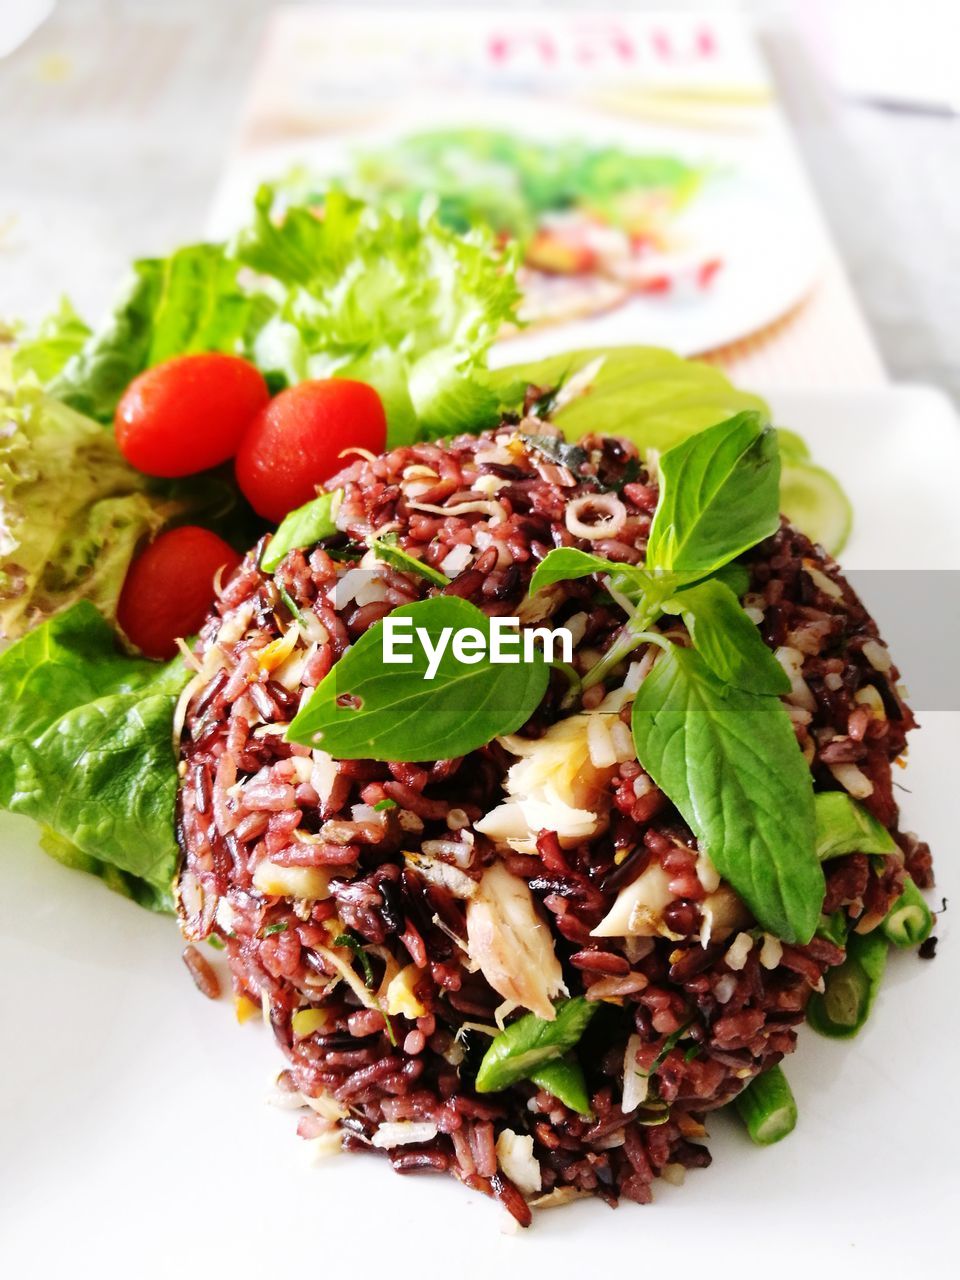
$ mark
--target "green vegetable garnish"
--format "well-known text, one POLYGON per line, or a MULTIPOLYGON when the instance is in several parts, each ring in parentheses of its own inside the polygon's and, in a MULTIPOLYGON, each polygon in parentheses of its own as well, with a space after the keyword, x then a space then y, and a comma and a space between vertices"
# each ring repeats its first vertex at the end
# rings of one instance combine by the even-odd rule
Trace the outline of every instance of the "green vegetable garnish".
MULTIPOLYGON (((349 932, 345 932, 336 936, 333 941, 333 945, 339 947, 348 947, 359 961, 364 974, 365 987, 372 990, 375 986, 375 982, 371 964, 363 945, 359 939, 349 932)), ((389 1019, 385 1018, 389 1029, 389 1019)))
POLYGON ((481 1093, 501 1091, 521 1079, 530 1077, 541 1068, 560 1059, 578 1043, 598 1006, 581 996, 556 1003, 556 1018, 549 1022, 533 1014, 527 1014, 511 1024, 492 1041, 481 1062, 476 1081, 477 1091, 481 1093))
MULTIPOLYGON (((410 664, 384 666, 382 647, 382 623, 377 623, 362 635, 323 680, 287 729, 287 740, 321 746, 337 758, 412 761, 449 758, 465 754, 524 724, 544 698, 550 670, 543 660, 513 665, 492 664, 487 656, 470 666, 457 661, 448 643, 432 680, 425 680, 429 660, 421 643, 413 643, 410 664)), ((489 640, 490 619, 479 608, 455 596, 437 596, 393 610, 392 619, 410 617, 414 627, 424 629, 433 647, 464 628, 474 628, 489 640)))
POLYGON ((582 1068, 572 1053, 539 1067, 529 1075, 529 1079, 538 1087, 551 1094, 569 1108, 591 1119, 593 1114, 582 1068))
POLYGON ((174 706, 191 673, 179 657, 164 665, 122 654, 114 632, 91 603, 82 601, 42 625, 0 655, 0 699, 5 711, 0 733, 0 807, 28 815, 51 829, 43 847, 58 859, 102 878, 109 886, 155 909, 172 910, 171 887, 179 856, 173 827, 177 779, 172 727, 174 706))
POLYGON ((445 574, 400 548, 396 534, 387 534, 372 540, 372 548, 378 560, 404 572, 416 574, 426 579, 434 585, 445 586, 451 581, 445 574))
POLYGON ((816 844, 818 857, 822 861, 848 853, 885 854, 896 852, 897 846, 889 832, 872 814, 845 792, 819 792, 815 797, 816 844))
POLYGON ((781 504, 784 514, 813 541, 820 544, 831 556, 839 555, 846 543, 852 526, 853 514, 850 502, 837 480, 823 468, 807 463, 789 463, 785 460, 781 476, 781 504))
POLYGON ((342 490, 335 490, 321 495, 288 514, 271 537, 261 557, 260 568, 264 573, 273 573, 289 551, 301 548, 311 548, 324 539, 335 535, 338 531, 335 520, 342 496, 342 490))
POLYGON ((376 812, 388 811, 398 807, 397 802, 389 798, 386 798, 376 803, 373 807, 376 812))
POLYGON ((736 889, 762 927, 787 941, 807 942, 817 926, 825 889, 823 873, 815 852, 812 779, 785 709, 776 698, 747 693, 721 683, 696 652, 673 647, 661 657, 641 685, 633 705, 632 724, 638 759, 683 815, 722 877, 736 889))
POLYGON ((288 926, 287 922, 281 922, 268 925, 262 930, 262 936, 265 937, 283 933, 287 930, 288 926))
POLYGON ((890 909, 881 926, 885 936, 890 943, 899 948, 911 948, 924 942, 931 935, 935 922, 935 918, 912 878, 908 875, 905 881, 903 892, 890 909))
POLYGON ((660 495, 647 546, 646 568, 704 575, 722 567, 779 528, 779 460, 775 434, 756 413, 744 413, 699 433, 670 450, 660 458, 660 495))
POLYGON ((644 567, 625 566, 570 547, 550 552, 538 566, 530 583, 531 593, 557 582, 599 573, 629 617, 619 636, 583 679, 584 688, 598 682, 640 644, 654 642, 667 649, 642 684, 634 701, 632 723, 638 760, 678 808, 723 877, 739 892, 763 927, 789 941, 808 941, 817 926, 824 893, 824 877, 816 856, 812 780, 789 719, 777 696, 789 689, 788 679, 739 605, 734 588, 743 585, 742 572, 729 562, 778 526, 776 439, 756 414, 745 413, 689 439, 660 458, 662 488, 644 567), (683 614, 695 650, 680 649, 649 628, 663 612, 683 614))
POLYGON ((764 643, 756 626, 742 609, 736 595, 726 584, 716 579, 710 579, 680 592, 663 606, 666 613, 680 613, 699 655, 714 673, 725 683, 743 691, 769 695, 784 694, 790 691, 790 680, 770 650, 764 643))
POLYGON ((770 1145, 783 1139, 795 1129, 798 1116, 796 1103, 785 1075, 779 1066, 774 1066, 756 1077, 735 1099, 734 1105, 753 1142, 759 1145, 770 1145))
POLYGON ((812 995, 807 1010, 808 1023, 818 1032, 831 1038, 851 1038, 859 1031, 870 1013, 885 970, 888 952, 888 942, 882 928, 866 934, 850 933, 847 942, 847 954, 843 964, 826 972, 824 992, 812 995))

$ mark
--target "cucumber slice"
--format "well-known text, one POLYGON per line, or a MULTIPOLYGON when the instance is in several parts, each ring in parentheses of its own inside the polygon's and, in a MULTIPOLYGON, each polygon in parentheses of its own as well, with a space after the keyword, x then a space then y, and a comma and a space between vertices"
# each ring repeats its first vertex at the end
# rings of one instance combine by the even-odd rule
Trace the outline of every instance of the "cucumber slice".
POLYGON ((849 536, 853 515, 851 505, 839 483, 828 471, 811 464, 791 461, 783 463, 781 475, 781 510, 799 529, 833 556, 839 555, 849 536))
POLYGON ((781 427, 776 427, 780 455, 783 463, 807 463, 810 459, 810 451, 808 446, 801 436, 791 430, 781 427))

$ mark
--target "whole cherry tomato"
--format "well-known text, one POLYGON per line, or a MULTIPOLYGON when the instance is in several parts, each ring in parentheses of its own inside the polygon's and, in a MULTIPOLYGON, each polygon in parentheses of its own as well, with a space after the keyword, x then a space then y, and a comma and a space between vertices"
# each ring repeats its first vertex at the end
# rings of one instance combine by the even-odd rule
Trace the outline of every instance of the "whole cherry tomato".
POLYGON ((386 420, 379 394, 366 383, 336 378, 302 382, 279 393, 262 411, 247 430, 236 456, 236 476, 240 489, 258 514, 275 522, 314 497, 318 486, 343 465, 339 455, 351 445, 382 453, 386 439, 386 420))
POLYGON ((179 356, 148 369, 132 381, 120 401, 115 416, 116 439, 123 456, 137 469, 152 476, 177 477, 204 471, 233 457, 246 429, 269 400, 269 392, 261 373, 251 364, 240 357, 217 353, 201 353, 179 356))
POLYGON ((214 533, 197 526, 180 526, 160 535, 133 561, 127 573, 118 604, 118 622, 129 639, 150 658, 169 659, 177 651, 176 638, 189 636, 199 630, 214 601, 214 577, 221 568, 225 579, 241 563, 242 557, 214 533))

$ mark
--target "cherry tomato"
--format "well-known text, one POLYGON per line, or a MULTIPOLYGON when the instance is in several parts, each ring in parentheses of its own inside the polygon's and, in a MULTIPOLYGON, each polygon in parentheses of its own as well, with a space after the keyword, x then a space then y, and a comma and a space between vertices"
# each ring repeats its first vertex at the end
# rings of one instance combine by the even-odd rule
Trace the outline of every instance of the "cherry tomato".
POLYGON ((242 557, 214 533, 196 526, 181 526, 162 534, 135 559, 128 570, 118 604, 118 622, 128 637, 147 657, 165 659, 176 653, 176 638, 190 636, 199 629, 210 609, 214 596, 214 577, 222 566, 224 579, 241 563, 242 557))
POLYGON ((252 423, 242 441, 236 457, 236 479, 242 492, 258 514, 277 523, 290 511, 315 497, 317 486, 344 465, 338 454, 353 445, 379 453, 385 448, 386 420, 381 400, 371 385, 337 378, 302 382, 279 393, 252 423))
POLYGON ((199 353, 176 357, 151 368, 133 380, 122 397, 115 415, 116 440, 123 455, 133 466, 146 474, 163 477, 178 477, 206 470, 233 457, 245 430, 269 400, 269 392, 261 374, 253 365, 237 356, 215 353, 199 353))

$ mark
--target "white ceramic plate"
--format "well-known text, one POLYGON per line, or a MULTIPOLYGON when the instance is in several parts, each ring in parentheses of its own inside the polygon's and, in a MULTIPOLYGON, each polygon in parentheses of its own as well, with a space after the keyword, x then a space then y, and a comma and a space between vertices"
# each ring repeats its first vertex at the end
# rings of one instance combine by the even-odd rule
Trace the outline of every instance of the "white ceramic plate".
MULTIPOLYGON (((939 924, 940 951, 933 963, 895 954, 872 1020, 853 1043, 828 1042, 806 1031, 787 1069, 798 1099, 801 1123, 788 1141, 768 1150, 753 1148, 734 1122, 720 1115, 710 1120, 714 1167, 690 1174, 683 1188, 657 1184, 651 1207, 583 1202, 539 1215, 532 1232, 503 1234, 501 1208, 446 1178, 400 1178, 378 1157, 342 1156, 308 1168, 292 1115, 264 1104, 281 1056, 258 1021, 237 1027, 228 1000, 211 1005, 196 992, 179 958, 179 938, 172 920, 152 916, 39 854, 30 823, 3 818, 0 868, 0 1273, 11 1277, 261 1277, 282 1271, 355 1279, 381 1272, 397 1279, 650 1275, 903 1277, 945 1265, 960 1243, 956 1212, 960 1134, 956 1097, 960 971, 954 908, 939 924)), ((858 519, 848 561, 869 568, 891 559, 906 566, 960 567, 960 509, 954 488, 960 469, 960 429, 945 399, 927 388, 901 388, 868 393, 772 395, 777 417, 803 433, 817 457, 837 471, 854 496, 858 519)), ((905 825, 929 839, 938 861, 938 893, 960 902, 956 861, 956 762, 960 714, 928 714, 913 741, 902 801, 905 825)))
POLYGON ((534 359, 563 350, 617 343, 658 344, 687 357, 719 348, 767 326, 799 303, 815 283, 823 251, 819 219, 788 142, 778 129, 732 138, 626 120, 567 105, 535 103, 528 98, 490 95, 441 102, 425 97, 398 106, 389 124, 347 134, 310 137, 237 154, 222 179, 208 224, 211 236, 226 236, 250 218, 251 196, 261 181, 279 178, 297 164, 323 175, 344 173, 355 151, 383 146, 413 132, 481 123, 488 128, 506 128, 533 139, 586 138, 598 144, 617 144, 648 152, 669 152, 714 169, 716 174, 677 222, 677 232, 697 259, 719 254, 725 263, 709 289, 674 296, 638 297, 609 311, 520 333, 501 345, 502 364, 534 359))

